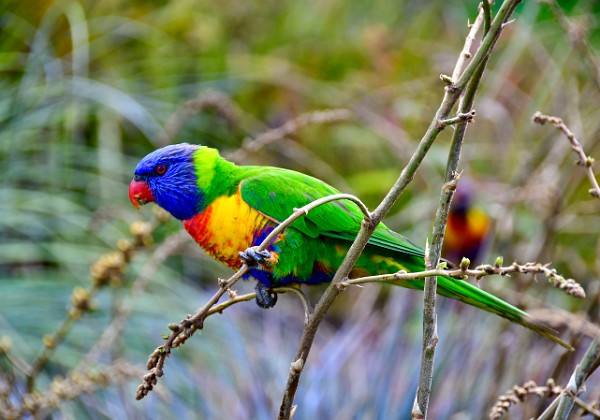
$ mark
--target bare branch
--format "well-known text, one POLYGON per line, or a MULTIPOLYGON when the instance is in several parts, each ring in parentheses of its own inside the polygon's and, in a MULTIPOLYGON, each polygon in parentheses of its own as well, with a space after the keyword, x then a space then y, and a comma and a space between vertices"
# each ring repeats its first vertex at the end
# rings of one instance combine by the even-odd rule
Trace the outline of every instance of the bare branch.
POLYGON ((478 33, 481 29, 482 25, 484 21, 484 14, 481 8, 475 21, 469 28, 469 32, 467 36, 462 50, 455 65, 451 78, 452 82, 458 80, 465 68, 469 59, 471 59, 473 55, 471 51, 476 39, 478 33))
MULTIPOLYGON (((423 329, 422 356, 419 382, 416 397, 421 413, 426 417, 432 385, 435 350, 439 340, 437 332, 437 316, 435 308, 436 300, 437 276, 426 276, 424 286, 423 329)), ((437 265, 440 259, 445 230, 451 201, 457 186, 459 176, 455 171, 451 180, 443 185, 433 229, 433 237, 431 247, 426 247, 425 256, 426 268, 431 269, 437 265)), ((458 163, 458 157, 455 162, 458 163)))
MULTIPOLYGON (((206 316, 208 317, 217 313, 221 314, 227 308, 235 304, 252 300, 256 298, 256 293, 252 292, 241 296, 234 296, 220 304, 214 306, 208 311, 206 316)), ((305 314, 307 320, 312 312, 312 306, 310 302, 303 292, 299 288, 291 287, 276 287, 271 290, 275 293, 291 293, 296 295, 301 300, 305 314)))
POLYGON ((346 287, 352 285, 356 285, 368 283, 376 283, 400 280, 413 280, 433 276, 441 276, 462 279, 468 277, 479 279, 486 276, 493 275, 507 276, 512 273, 534 274, 544 274, 553 286, 562 290, 574 297, 581 298, 585 298, 585 292, 582 286, 573 279, 566 279, 546 264, 528 262, 522 265, 515 262, 511 266, 487 265, 483 265, 479 266, 474 269, 468 269, 468 265, 466 266, 462 265, 458 268, 453 270, 446 270, 442 268, 431 269, 418 272, 410 272, 401 271, 397 273, 372 276, 344 280, 340 285, 346 287))
POLYGON ((202 93, 196 98, 187 101, 178 107, 165 124, 164 129, 159 138, 159 145, 164 146, 172 142, 188 119, 207 110, 215 110, 229 124, 233 126, 238 125, 241 118, 242 112, 223 92, 215 90, 209 90, 202 93))
MULTIPOLYGON (((426 268, 430 269, 436 266, 440 259, 443 242, 450 206, 459 178, 458 169, 464 137, 468 123, 472 121, 476 111, 472 110, 474 98, 488 61, 489 55, 484 58, 468 83, 464 95, 459 103, 456 124, 448 157, 445 178, 446 182, 442 188, 433 228, 433 235, 431 248, 426 251, 426 268)), ((422 354, 421 361, 419 383, 416 394, 416 399, 421 413, 426 417, 432 389, 434 360, 436 346, 438 341, 436 303, 437 276, 425 277, 424 287, 423 328, 422 354)), ((466 39, 463 54, 457 61, 453 75, 455 81, 463 71, 465 51, 469 51, 485 19, 485 14, 490 10, 486 0, 487 9, 483 4, 479 9, 478 17, 472 26, 466 39)), ((487 30, 483 31, 485 36, 489 30, 490 26, 488 21, 487 30)))
POLYGON ((457 124, 460 122, 472 122, 476 114, 476 110, 471 110, 471 111, 463 113, 459 113, 456 117, 454 117, 439 121, 440 124, 444 126, 452 125, 457 124))
POLYGON ((352 112, 346 109, 333 109, 328 110, 308 112, 288 121, 281 126, 264 132, 256 137, 255 139, 247 138, 242 142, 242 146, 234 152, 226 155, 227 159, 237 162, 244 161, 250 153, 254 153, 261 149, 290 135, 309 125, 320 124, 331 124, 353 120, 354 116, 352 112))
POLYGON ((563 132, 571 144, 571 146, 578 158, 577 164, 585 168, 587 175, 592 187, 589 191, 591 195, 597 198, 600 198, 600 187, 591 166, 595 163, 593 158, 586 155, 580 143, 576 138, 574 134, 564 123, 562 119, 554 116, 545 115, 538 111, 532 117, 533 122, 543 125, 547 123, 551 123, 558 129, 563 132))

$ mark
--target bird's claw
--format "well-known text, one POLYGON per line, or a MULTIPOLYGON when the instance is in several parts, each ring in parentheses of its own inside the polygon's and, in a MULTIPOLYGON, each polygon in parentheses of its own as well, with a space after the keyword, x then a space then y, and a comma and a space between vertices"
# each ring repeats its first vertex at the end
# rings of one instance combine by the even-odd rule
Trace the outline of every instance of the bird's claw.
POLYGON ((247 264, 250 267, 256 267, 260 264, 271 258, 271 253, 266 250, 261 250, 257 247, 250 247, 244 251, 238 253, 243 262, 247 264))
POLYGON ((256 295, 256 302, 258 306, 264 309, 267 309, 272 307, 276 304, 278 296, 263 284, 258 281, 255 287, 256 295))

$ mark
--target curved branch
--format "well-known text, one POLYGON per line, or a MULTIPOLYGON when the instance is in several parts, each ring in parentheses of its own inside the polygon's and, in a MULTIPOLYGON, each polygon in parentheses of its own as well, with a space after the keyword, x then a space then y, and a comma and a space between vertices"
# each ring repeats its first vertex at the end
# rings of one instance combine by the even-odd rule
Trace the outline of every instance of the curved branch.
POLYGON ((259 135, 255 139, 247 138, 242 142, 242 147, 227 155, 227 159, 237 162, 243 161, 250 153, 254 153, 270 144, 285 138, 307 126, 315 124, 331 124, 353 120, 353 113, 346 109, 329 109, 331 110, 314 111, 302 114, 295 118, 288 121, 279 127, 268 130, 259 135))
POLYGON ((545 115, 538 111, 532 116, 532 121, 541 125, 548 123, 552 124, 559 130, 564 133, 571 145, 571 147, 578 158, 577 164, 585 168, 586 174, 592 186, 589 192, 593 197, 600 198, 600 187, 591 166, 595 163, 593 158, 586 155, 581 144, 577 139, 575 135, 562 120, 563 119, 553 116, 545 115))

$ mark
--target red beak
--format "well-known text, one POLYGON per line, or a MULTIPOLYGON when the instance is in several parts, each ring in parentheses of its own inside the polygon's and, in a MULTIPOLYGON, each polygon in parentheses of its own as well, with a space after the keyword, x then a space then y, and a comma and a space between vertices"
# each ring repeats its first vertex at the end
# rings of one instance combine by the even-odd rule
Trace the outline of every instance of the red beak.
POLYGON ((129 197, 131 202, 136 209, 140 209, 140 205, 144 205, 150 202, 154 202, 155 199, 152 193, 148 184, 144 181, 140 181, 132 180, 129 187, 129 197))

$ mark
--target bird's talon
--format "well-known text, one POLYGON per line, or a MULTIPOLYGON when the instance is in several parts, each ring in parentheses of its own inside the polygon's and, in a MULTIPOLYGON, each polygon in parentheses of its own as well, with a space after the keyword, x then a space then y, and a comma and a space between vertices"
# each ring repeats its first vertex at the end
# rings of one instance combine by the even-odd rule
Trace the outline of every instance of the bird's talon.
POLYGON ((256 302, 258 306, 264 309, 267 309, 272 307, 276 304, 278 296, 268 288, 258 281, 255 288, 256 294, 256 302))
POLYGON ((239 256, 243 261, 245 263, 250 267, 255 267, 263 263, 271 257, 271 253, 266 250, 258 250, 258 247, 251 247, 242 252, 239 252, 239 256))

